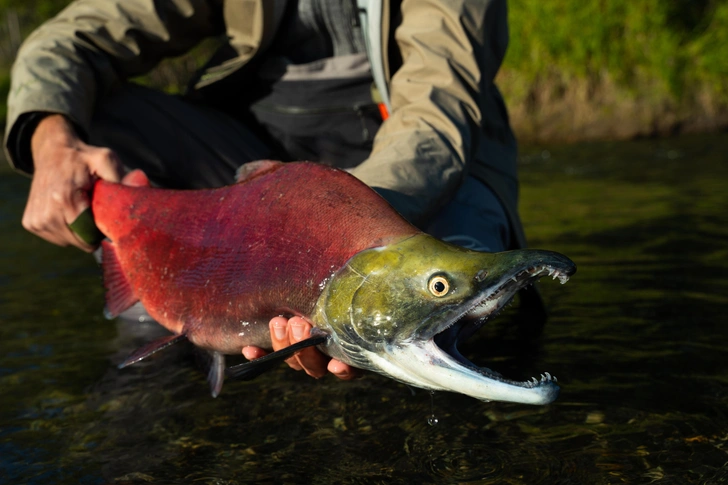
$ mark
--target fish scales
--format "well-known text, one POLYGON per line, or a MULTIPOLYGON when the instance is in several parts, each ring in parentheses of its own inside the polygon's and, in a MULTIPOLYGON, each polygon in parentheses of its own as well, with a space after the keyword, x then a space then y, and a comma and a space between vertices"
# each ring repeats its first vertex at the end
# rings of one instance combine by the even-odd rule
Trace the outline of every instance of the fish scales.
POLYGON ((238 354, 244 345, 271 346, 266 324, 275 315, 310 315, 321 291, 321 284, 357 252, 418 232, 378 195, 351 175, 316 164, 291 163, 231 186, 211 190, 184 191, 127 186, 99 181, 95 187, 92 207, 97 226, 112 242, 122 268, 134 291, 152 317, 174 333, 185 333, 195 345, 225 353, 238 354), (241 321, 255 324, 242 328, 241 321))

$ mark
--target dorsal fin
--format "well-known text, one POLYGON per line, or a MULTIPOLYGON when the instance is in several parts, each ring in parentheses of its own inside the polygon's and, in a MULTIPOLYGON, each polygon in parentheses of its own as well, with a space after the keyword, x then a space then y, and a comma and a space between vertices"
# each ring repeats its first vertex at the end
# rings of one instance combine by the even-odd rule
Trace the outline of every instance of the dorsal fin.
POLYGON ((238 365, 227 368, 225 374, 230 378, 244 380, 251 380, 266 371, 271 369, 276 364, 299 351, 307 347, 323 344, 327 341, 328 336, 319 334, 277 351, 260 358, 238 365))
POLYGON ((151 183, 146 175, 141 169, 136 169, 131 171, 122 178, 121 183, 123 185, 135 187, 150 187, 151 183))
POLYGON ((134 295, 132 287, 123 271, 116 252, 116 248, 112 242, 105 239, 102 243, 102 254, 103 276, 104 285, 106 289, 106 308, 105 313, 106 317, 110 319, 115 317, 133 305, 138 301, 138 297, 134 295))
POLYGON ((160 338, 149 343, 139 348, 130 354, 118 367, 120 369, 140 361, 149 356, 186 338, 186 334, 179 334, 175 335, 171 335, 160 338))
POLYGON ((270 172, 276 170, 282 166, 284 162, 269 160, 260 160, 247 163, 239 167, 236 173, 236 183, 246 182, 270 172))

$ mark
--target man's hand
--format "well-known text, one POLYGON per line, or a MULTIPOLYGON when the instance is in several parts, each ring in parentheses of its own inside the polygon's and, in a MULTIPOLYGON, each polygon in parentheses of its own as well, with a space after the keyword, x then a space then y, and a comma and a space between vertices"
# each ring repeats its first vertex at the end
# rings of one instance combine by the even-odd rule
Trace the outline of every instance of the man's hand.
MULTIPOLYGON (((342 380, 350 380, 360 376, 360 371, 344 363, 326 356, 313 346, 302 350, 295 355, 286 360, 289 366, 296 370, 304 370, 309 375, 316 378, 322 377, 326 374, 327 370, 342 380)), ((288 319, 281 317, 274 317, 269 325, 274 352, 306 339, 310 336, 311 324, 303 318, 295 317, 288 319)), ((266 351, 260 348, 252 346, 243 347, 243 355, 251 361, 266 355, 266 351)))
POLYGON ((94 248, 77 237, 68 227, 82 211, 89 207, 90 202, 89 195, 95 179, 102 179, 114 182, 120 182, 123 170, 117 156, 110 149, 88 145, 79 138, 72 125, 64 116, 55 114, 43 118, 38 125, 31 139, 31 147, 34 164, 34 174, 29 195, 22 221, 23 228, 48 241, 61 246, 73 245, 90 253, 94 248))

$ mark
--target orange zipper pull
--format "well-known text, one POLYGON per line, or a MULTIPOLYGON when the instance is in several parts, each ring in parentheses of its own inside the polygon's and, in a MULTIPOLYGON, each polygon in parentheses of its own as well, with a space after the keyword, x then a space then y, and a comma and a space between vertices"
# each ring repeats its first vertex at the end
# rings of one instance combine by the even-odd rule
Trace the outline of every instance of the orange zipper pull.
POLYGON ((389 115, 386 105, 383 103, 379 103, 378 106, 382 121, 386 121, 388 119, 389 115))

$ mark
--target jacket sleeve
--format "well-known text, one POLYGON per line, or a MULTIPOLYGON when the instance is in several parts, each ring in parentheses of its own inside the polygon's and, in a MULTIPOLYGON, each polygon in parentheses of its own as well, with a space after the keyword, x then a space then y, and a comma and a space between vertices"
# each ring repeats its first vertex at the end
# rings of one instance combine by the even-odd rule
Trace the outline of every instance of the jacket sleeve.
POLYGON ((390 85, 391 113, 376 135, 371 156, 351 172, 382 194, 399 212, 415 224, 422 224, 458 187, 475 155, 485 116, 490 116, 488 106, 493 103, 487 99, 494 90, 493 80, 505 53, 508 37, 505 0, 404 0, 401 5, 402 20, 394 35, 402 58, 402 66, 393 74, 390 85))
POLYGON ((38 112, 65 114, 85 135, 88 129, 96 102, 108 94, 120 81, 148 72, 163 58, 182 54, 206 37, 223 32, 221 0, 77 0, 55 17, 44 24, 31 34, 21 46, 12 69, 5 142, 10 163, 27 172, 32 171, 32 167, 17 166, 12 145, 18 130, 31 113, 38 112))

